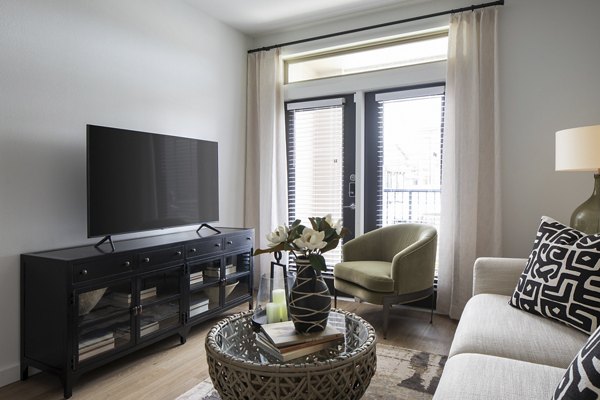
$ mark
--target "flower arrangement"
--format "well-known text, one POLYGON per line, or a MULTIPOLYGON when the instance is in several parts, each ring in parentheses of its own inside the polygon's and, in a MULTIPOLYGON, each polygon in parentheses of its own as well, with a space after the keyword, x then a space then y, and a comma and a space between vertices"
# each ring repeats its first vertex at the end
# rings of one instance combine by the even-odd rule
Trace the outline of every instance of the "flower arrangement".
POLYGON ((309 218, 312 228, 301 224, 299 219, 295 220, 291 226, 281 225, 266 236, 269 243, 269 248, 255 250, 254 255, 284 251, 288 251, 296 257, 306 257, 314 269, 322 271, 326 270, 326 265, 323 253, 336 248, 340 240, 349 230, 343 227, 340 220, 333 222, 331 214, 321 217, 313 217, 309 218))

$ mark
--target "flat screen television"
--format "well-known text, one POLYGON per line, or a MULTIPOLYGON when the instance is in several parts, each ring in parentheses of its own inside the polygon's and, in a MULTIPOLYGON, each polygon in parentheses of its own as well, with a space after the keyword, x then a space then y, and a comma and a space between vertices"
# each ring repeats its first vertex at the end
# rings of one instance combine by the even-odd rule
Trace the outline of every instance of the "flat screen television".
POLYGON ((88 237, 96 237, 213 222, 219 221, 218 170, 218 142, 208 141, 92 125, 87 125, 87 190, 88 212, 88 237))

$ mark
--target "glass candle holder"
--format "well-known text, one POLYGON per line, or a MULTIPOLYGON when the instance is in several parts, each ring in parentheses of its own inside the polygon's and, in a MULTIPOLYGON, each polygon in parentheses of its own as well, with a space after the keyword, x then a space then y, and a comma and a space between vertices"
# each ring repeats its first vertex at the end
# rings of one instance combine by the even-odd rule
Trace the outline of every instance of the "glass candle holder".
POLYGON ((285 321, 289 320, 288 309, 288 299, 289 295, 286 290, 284 278, 288 280, 288 287, 291 287, 294 277, 291 275, 286 277, 282 276, 272 278, 266 274, 262 274, 260 279, 253 319, 257 324, 265 324, 285 321))

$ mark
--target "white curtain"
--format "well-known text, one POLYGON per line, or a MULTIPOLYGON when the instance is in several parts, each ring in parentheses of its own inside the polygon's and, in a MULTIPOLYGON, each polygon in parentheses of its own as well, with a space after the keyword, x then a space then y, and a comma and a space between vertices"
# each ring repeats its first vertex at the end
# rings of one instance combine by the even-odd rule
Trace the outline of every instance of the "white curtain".
MULTIPOLYGON (((248 54, 247 98, 246 155, 245 198, 245 226, 255 228, 255 248, 267 248, 266 235, 279 225, 287 222, 287 179, 283 89, 283 65, 279 49, 257 52, 248 54)), ((268 273, 272 255, 262 255, 254 258, 254 279, 255 287, 260 281, 260 273, 268 273)))
POLYGON ((472 296, 473 264, 478 256, 500 256, 501 244, 499 150, 497 64, 497 9, 493 7, 453 14, 450 22, 442 179, 442 213, 440 231, 438 310, 455 318, 459 318, 467 301, 472 296))

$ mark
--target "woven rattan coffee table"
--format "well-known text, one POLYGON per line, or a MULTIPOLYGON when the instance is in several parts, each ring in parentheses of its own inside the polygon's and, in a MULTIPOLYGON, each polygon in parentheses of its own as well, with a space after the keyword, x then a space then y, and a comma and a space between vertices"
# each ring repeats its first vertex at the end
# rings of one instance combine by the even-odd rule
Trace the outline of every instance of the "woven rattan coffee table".
POLYGON ((345 342, 336 347, 286 362, 281 362, 256 347, 252 321, 252 312, 246 312, 234 315, 221 321, 209 331, 205 343, 210 376, 215 387, 223 400, 258 399, 295 399, 310 400, 359 399, 364 394, 376 369, 376 338, 374 330, 369 323, 354 314, 340 310, 332 310, 329 323, 345 331, 345 342))

